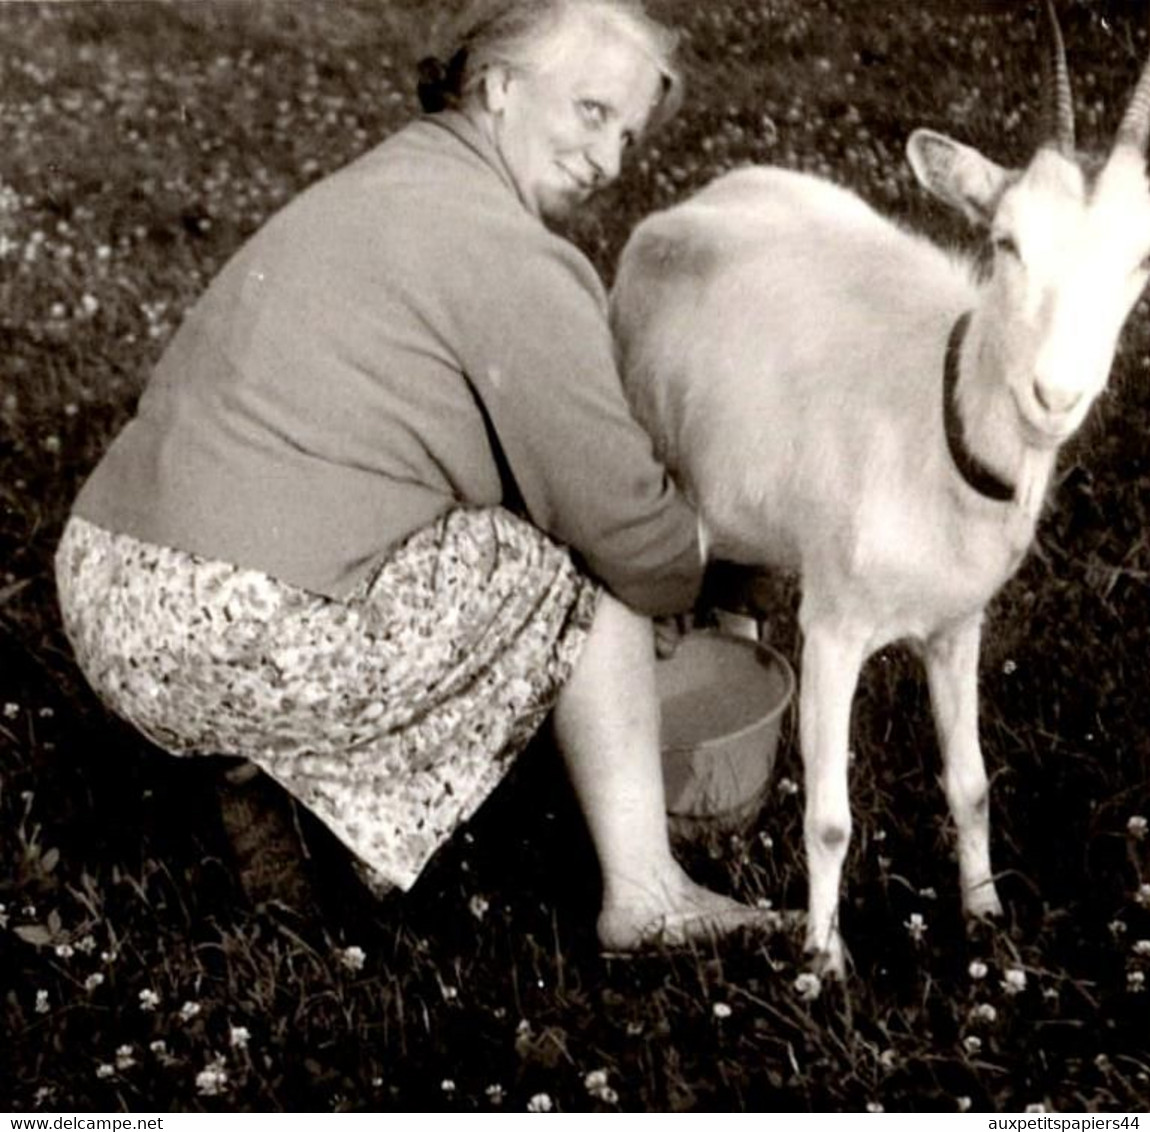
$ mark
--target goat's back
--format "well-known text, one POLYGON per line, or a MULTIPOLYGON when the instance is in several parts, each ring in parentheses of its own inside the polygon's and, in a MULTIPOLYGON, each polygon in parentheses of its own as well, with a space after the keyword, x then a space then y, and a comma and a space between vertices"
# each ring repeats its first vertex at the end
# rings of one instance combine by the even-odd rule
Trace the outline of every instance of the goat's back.
POLYGON ((927 240, 903 230, 844 189, 812 176, 758 166, 724 176, 681 205, 650 216, 637 227, 624 250, 612 296, 612 317, 627 394, 665 462, 714 524, 729 532, 756 532, 747 558, 798 567, 805 554, 804 540, 853 542, 857 532, 843 528, 843 517, 886 504, 884 483, 914 482, 941 446, 940 386, 944 340, 956 312, 975 302, 968 268, 927 240))

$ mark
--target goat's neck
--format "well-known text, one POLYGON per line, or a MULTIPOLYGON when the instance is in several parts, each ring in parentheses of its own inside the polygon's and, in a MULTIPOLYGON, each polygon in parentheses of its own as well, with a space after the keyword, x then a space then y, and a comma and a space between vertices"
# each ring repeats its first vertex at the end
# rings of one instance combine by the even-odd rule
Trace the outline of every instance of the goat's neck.
POLYGON ((1033 524, 1041 511, 1054 465, 1055 451, 1035 446, 1027 440, 1014 398, 1007 384, 1001 352, 990 333, 987 313, 975 310, 959 354, 956 406, 965 442, 972 455, 1001 479, 1015 488, 1013 501, 1000 504, 1009 511, 1011 519, 1033 524))

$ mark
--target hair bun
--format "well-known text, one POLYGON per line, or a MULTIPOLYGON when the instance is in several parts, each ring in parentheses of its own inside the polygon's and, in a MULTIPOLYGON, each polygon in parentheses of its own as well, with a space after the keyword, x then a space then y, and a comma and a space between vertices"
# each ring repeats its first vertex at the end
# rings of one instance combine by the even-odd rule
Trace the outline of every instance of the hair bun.
POLYGON ((420 60, 417 66, 418 77, 417 92, 421 107, 425 112, 434 113, 444 110, 448 104, 448 90, 449 76, 447 66, 436 56, 427 56, 420 60))

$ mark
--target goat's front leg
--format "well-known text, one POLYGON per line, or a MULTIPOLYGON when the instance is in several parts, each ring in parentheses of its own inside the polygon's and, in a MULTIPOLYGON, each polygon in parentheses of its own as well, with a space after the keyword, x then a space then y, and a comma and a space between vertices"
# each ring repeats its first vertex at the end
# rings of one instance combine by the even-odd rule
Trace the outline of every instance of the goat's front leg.
POLYGON ((814 966, 823 973, 842 976, 845 964, 838 922, 839 889, 851 830, 848 778, 849 725, 852 702, 863 657, 862 645, 836 628, 815 622, 805 627, 800 698, 800 731, 806 798, 804 836, 809 875, 809 893, 806 950, 814 955, 814 966))
POLYGON ((927 641, 925 655, 933 711, 944 764, 944 788, 956 827, 963 906, 967 915, 976 917, 1000 915, 1002 908, 991 873, 989 850, 989 797, 988 782, 979 741, 977 684, 981 629, 981 614, 935 635, 927 641))

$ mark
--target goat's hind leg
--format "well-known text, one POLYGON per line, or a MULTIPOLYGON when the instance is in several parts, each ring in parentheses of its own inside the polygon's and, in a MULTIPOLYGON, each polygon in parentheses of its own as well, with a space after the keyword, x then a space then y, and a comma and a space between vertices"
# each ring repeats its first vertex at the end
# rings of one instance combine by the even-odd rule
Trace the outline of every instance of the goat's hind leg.
POLYGON ((851 706, 863 658, 862 645, 834 628, 815 622, 805 626, 800 697, 800 730, 806 799, 804 837, 809 875, 809 893, 806 950, 814 956, 814 966, 822 973, 841 976, 846 968, 838 923, 841 876, 852 829, 848 785, 849 729, 851 706))
POLYGON ((978 735, 978 667, 981 631, 981 613, 928 639, 925 654, 933 711, 944 764, 944 787, 956 828, 963 907, 969 917, 1000 916, 1002 908, 992 876, 989 851, 989 787, 978 735))

